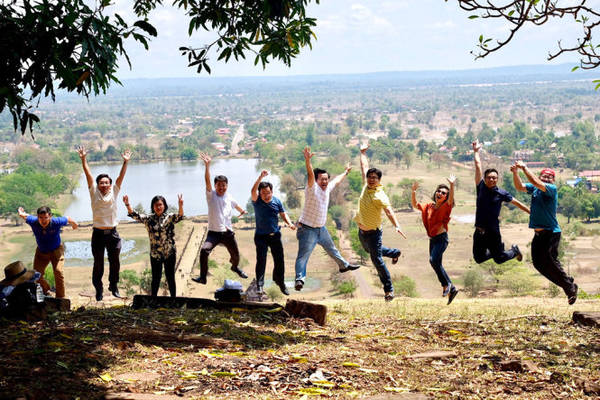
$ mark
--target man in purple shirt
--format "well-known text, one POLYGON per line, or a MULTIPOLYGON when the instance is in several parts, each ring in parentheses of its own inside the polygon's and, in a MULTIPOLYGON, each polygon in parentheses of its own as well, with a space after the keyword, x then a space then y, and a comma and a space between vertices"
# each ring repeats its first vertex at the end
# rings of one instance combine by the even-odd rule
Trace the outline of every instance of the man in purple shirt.
POLYGON ((60 234, 63 226, 71 225, 73 229, 77 229, 77 223, 69 217, 52 217, 51 208, 44 206, 37 209, 37 217, 28 214, 24 211, 23 207, 19 207, 18 212, 19 216, 30 226, 36 239, 37 245, 33 263, 34 270, 39 272, 41 276, 39 282, 45 294, 48 294, 50 287, 44 278, 44 273, 48 264, 52 263, 54 273, 56 289, 56 298, 65 298, 65 289, 63 268, 64 266, 64 245, 62 244, 60 234))

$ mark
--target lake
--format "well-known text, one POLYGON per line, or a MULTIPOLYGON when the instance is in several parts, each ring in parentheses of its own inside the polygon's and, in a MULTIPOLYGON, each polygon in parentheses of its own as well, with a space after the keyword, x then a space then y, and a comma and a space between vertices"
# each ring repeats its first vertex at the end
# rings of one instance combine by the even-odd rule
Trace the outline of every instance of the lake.
MULTIPOLYGON (((127 172, 119 195, 118 208, 118 216, 120 220, 128 219, 126 209, 122 201, 122 196, 128 194, 132 208, 141 203, 146 211, 150 212, 150 203, 153 196, 158 195, 164 196, 170 206, 177 207, 177 194, 182 192, 184 199, 184 211, 186 216, 203 215, 208 213, 205 192, 204 173, 205 169, 203 161, 163 161, 147 163, 137 163, 133 161, 128 164, 127 172)), ((229 181, 228 191, 240 205, 243 209, 250 198, 250 191, 259 173, 259 161, 255 159, 218 159, 211 162, 211 180, 217 175, 226 175, 229 181)), ((82 170, 78 186, 74 192, 74 199, 63 213, 78 221, 92 221, 92 215, 89 194, 85 177, 82 170)), ((122 163, 102 165, 98 164, 89 166, 94 179, 99 173, 106 173, 110 175, 114 182, 118 176, 122 163)), ((273 183, 275 196, 282 198, 279 189, 279 177, 275 175, 269 175, 264 180, 273 183)))

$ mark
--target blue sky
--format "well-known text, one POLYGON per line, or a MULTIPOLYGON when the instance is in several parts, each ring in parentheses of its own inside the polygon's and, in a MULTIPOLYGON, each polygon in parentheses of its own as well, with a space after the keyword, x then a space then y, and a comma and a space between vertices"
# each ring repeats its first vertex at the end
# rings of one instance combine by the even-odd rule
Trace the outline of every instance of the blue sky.
MULTIPOLYGON (((274 61, 265 68, 253 65, 253 55, 247 61, 223 63, 211 62, 212 76, 255 76, 376 72, 385 71, 450 70, 531 64, 548 64, 547 57, 548 51, 557 49, 557 40, 563 39, 563 45, 575 40, 581 29, 571 18, 520 31, 509 46, 485 59, 475 60, 470 51, 475 49, 475 44, 480 33, 487 37, 503 38, 508 31, 508 25, 498 21, 478 19, 468 20, 469 13, 460 9, 454 0, 322 0, 320 5, 312 4, 308 6, 308 15, 317 18, 316 40, 312 50, 306 47, 290 68, 274 61)), ((118 75, 121 78, 196 77, 195 69, 187 68, 186 58, 182 57, 177 49, 181 46, 192 45, 198 47, 215 39, 212 32, 197 32, 190 38, 187 34, 187 19, 180 10, 167 6, 154 10, 150 17, 160 34, 150 42, 150 52, 135 43, 129 43, 127 47, 132 63, 131 71, 123 60, 118 75)), ((133 18, 129 9, 131 0, 117 0, 112 10, 133 18)), ((577 63, 577 58, 571 54, 559 58, 556 63, 577 63)))

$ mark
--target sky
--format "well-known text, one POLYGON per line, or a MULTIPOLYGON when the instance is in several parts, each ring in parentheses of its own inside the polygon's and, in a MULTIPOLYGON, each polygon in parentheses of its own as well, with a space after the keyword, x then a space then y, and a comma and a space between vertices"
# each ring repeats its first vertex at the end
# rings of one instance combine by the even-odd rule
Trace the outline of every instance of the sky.
MULTIPOLYGON (((321 4, 310 3, 306 14, 317 19, 316 36, 312 50, 305 46, 290 68, 274 60, 264 69, 253 64, 254 56, 250 55, 247 60, 237 62, 232 58, 227 64, 213 60, 210 64, 213 76, 271 76, 362 73, 390 71, 457 70, 519 65, 551 64, 547 59, 548 52, 556 49, 558 40, 562 39, 565 45, 573 42, 581 30, 580 26, 569 18, 520 31, 508 46, 484 59, 475 60, 471 53, 480 35, 501 39, 507 35, 510 27, 504 22, 480 19, 468 19, 469 13, 460 9, 455 0, 321 0, 321 4)), ((181 46, 201 46, 214 40, 214 32, 195 32, 191 38, 187 32, 188 20, 182 11, 173 7, 167 3, 150 14, 151 23, 158 29, 158 37, 151 40, 149 52, 132 40, 126 47, 132 63, 131 70, 122 59, 118 75, 121 79, 144 78, 189 77, 198 76, 194 68, 187 68, 187 59, 177 50, 181 46)), ((110 10, 133 19, 130 0, 116 0, 110 10)), ((577 66, 577 56, 564 54, 553 63, 570 63, 577 66)), ((200 76, 208 76, 204 71, 200 76)))

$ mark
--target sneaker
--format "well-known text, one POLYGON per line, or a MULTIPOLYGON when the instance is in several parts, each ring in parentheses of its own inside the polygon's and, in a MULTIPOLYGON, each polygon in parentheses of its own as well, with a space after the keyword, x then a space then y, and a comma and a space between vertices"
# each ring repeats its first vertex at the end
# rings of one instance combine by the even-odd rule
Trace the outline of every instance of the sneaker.
POLYGON ((195 277, 191 278, 194 282, 202 284, 206 284, 207 282, 207 278, 202 276, 197 276, 199 277, 195 277))
POLYGON ((578 286, 577 284, 573 284, 574 289, 572 293, 568 297, 568 304, 571 305, 572 305, 576 302, 578 293, 578 286))
POLYGON ((450 285, 446 286, 443 290, 443 292, 442 296, 445 297, 448 295, 451 289, 452 285, 450 285))
POLYGON ((386 302, 389 302, 393 300, 395 296, 394 295, 394 291, 389 291, 391 292, 385 292, 385 296, 384 297, 386 302))
POLYGON ((116 298, 122 298, 122 297, 119 292, 117 287, 116 289, 115 289, 111 291, 113 296, 116 298))
POLYGON ((280 290, 284 295, 289 296, 290 293, 289 292, 285 284, 285 282, 275 282, 275 284, 277 284, 280 289, 280 290))
POLYGON ((397 264, 400 256, 401 255, 401 251, 399 251, 399 253, 397 257, 392 258, 392 264, 397 264))
POLYGON ((516 253, 515 257, 520 263, 523 259, 523 255, 520 250, 518 246, 516 245, 512 245, 512 250, 516 253))
POLYGON ((263 286, 261 286, 257 285, 257 293, 259 294, 263 294, 265 293, 264 290, 263 286))
POLYGON ((448 295, 448 301, 447 305, 451 304, 454 299, 458 293, 460 291, 453 285, 451 285, 451 287, 450 291, 448 295))
POLYGON ((339 268, 339 272, 342 273, 349 271, 356 270, 360 268, 360 265, 352 264, 348 264, 347 266, 339 268))
POLYGON ((232 266, 230 270, 238 274, 241 278, 245 279, 248 278, 247 274, 242 270, 237 267, 232 266))
POLYGON ((301 291, 303 287, 304 283, 302 280, 296 280, 295 283, 295 290, 297 291, 301 291))

